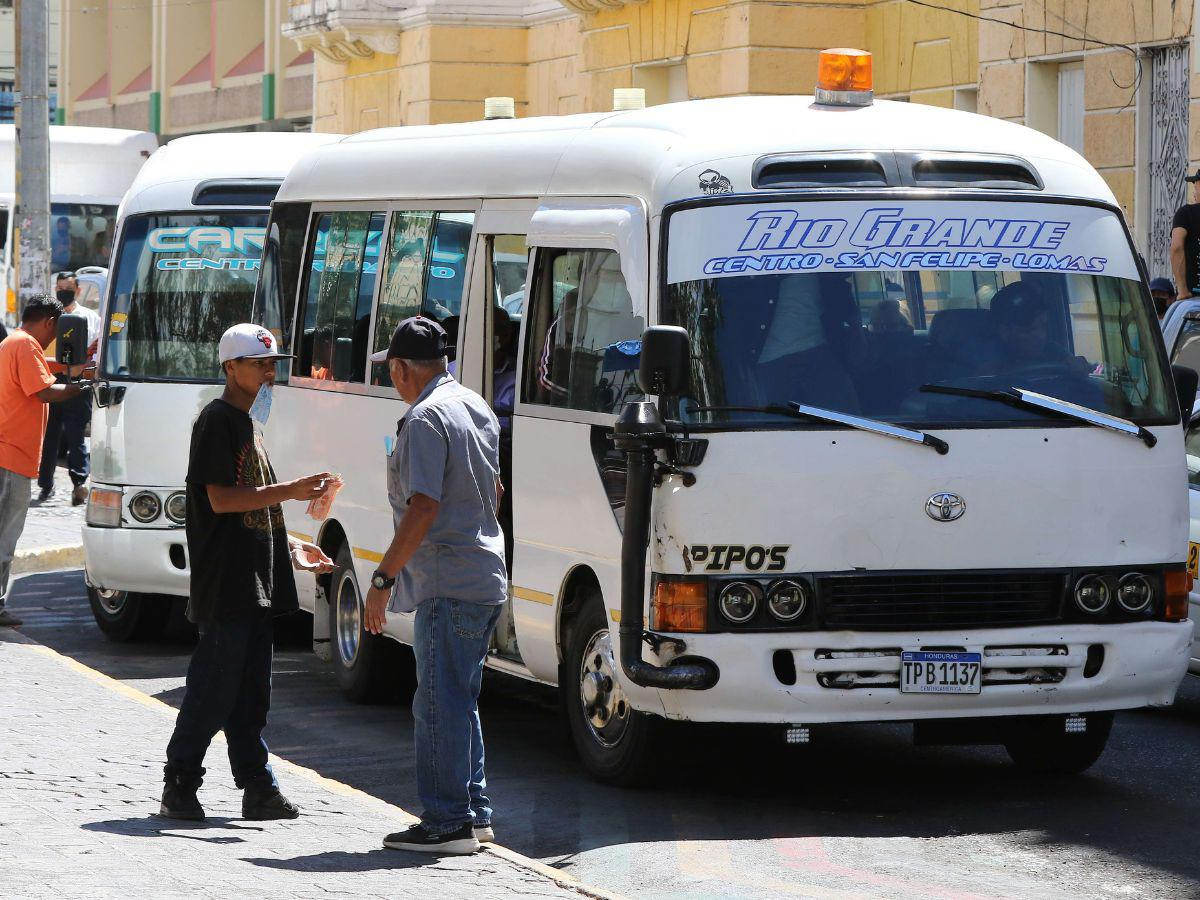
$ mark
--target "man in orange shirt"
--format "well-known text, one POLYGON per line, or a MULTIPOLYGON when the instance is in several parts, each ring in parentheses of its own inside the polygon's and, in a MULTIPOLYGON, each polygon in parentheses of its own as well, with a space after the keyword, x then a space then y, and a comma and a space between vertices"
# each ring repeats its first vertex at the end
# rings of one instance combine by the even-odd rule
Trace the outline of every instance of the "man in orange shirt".
POLYGON ((45 348, 55 339, 58 321, 63 311, 61 302, 44 295, 31 300, 24 308, 21 325, 0 343, 0 627, 21 625, 21 621, 5 609, 10 578, 10 570, 17 543, 23 530, 31 496, 31 483, 37 476, 47 418, 47 403, 66 401, 79 395, 87 386, 80 384, 56 384, 44 355, 45 348))

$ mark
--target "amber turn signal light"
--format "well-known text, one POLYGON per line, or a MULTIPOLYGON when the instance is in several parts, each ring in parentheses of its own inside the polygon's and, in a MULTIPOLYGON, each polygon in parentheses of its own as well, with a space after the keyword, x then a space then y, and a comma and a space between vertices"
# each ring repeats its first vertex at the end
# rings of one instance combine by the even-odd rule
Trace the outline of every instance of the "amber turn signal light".
POLYGON ((857 91, 871 91, 873 87, 872 78, 872 53, 847 47, 820 51, 818 63, 818 78, 817 85, 820 90, 834 92, 857 91))
POLYGON ((1165 592, 1163 618, 1168 621, 1184 621, 1188 616, 1188 596, 1192 586, 1192 576, 1183 568, 1171 569, 1164 572, 1164 582, 1165 592))
POLYGON ((681 632, 698 633, 707 631, 708 595, 707 581, 703 579, 678 579, 661 576, 656 582, 651 607, 651 629, 658 632, 677 633, 681 632))

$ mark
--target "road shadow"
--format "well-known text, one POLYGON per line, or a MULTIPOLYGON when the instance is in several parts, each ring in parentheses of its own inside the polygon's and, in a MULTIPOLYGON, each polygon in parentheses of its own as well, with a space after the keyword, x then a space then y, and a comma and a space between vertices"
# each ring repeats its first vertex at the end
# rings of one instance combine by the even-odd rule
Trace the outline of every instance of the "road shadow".
POLYGON ((443 856, 435 854, 414 853, 383 848, 375 850, 359 852, 345 851, 329 851, 286 859, 266 858, 243 858, 244 862, 267 868, 282 870, 330 873, 353 873, 373 871, 414 869, 431 865, 452 855, 443 856))
POLYGON ((191 821, 167 819, 152 814, 140 817, 108 820, 83 824, 81 828, 86 831, 130 837, 149 838, 167 838, 193 840, 215 845, 229 845, 247 842, 247 838, 234 834, 206 834, 206 832, 229 831, 262 833, 264 829, 260 826, 242 824, 229 817, 211 816, 202 821, 191 821))

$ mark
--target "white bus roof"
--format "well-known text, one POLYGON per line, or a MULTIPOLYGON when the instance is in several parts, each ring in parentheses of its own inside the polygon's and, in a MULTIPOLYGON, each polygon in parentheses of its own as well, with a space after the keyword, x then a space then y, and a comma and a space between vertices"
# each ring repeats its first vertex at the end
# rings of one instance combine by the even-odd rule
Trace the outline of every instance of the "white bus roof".
POLYGON ((733 192, 749 192, 754 162, 766 154, 862 151, 952 152, 1017 156, 1033 166, 1049 194, 1116 202, 1105 181, 1077 152, 1035 130, 989 117, 909 103, 880 101, 863 108, 818 106, 807 96, 773 96, 701 100, 656 106, 637 111, 380 129, 356 134, 315 152, 295 167, 280 192, 278 200, 331 200, 411 198, 581 196, 631 196, 645 198, 654 214, 671 202, 702 196, 698 175, 711 168, 730 180, 733 192))
POLYGON ((340 139, 341 135, 283 132, 241 132, 190 136, 172 140, 157 150, 141 170, 122 203, 120 215, 191 209, 194 190, 199 183, 214 179, 282 179, 296 161, 313 149, 340 139))
MULTIPOLYGON (((84 202, 117 205, 146 160, 158 147, 157 139, 153 133, 132 130, 76 126, 50 126, 51 158, 51 182, 50 189, 52 202, 84 202)), ((15 190, 15 126, 0 124, 0 196, 11 199, 15 190)))

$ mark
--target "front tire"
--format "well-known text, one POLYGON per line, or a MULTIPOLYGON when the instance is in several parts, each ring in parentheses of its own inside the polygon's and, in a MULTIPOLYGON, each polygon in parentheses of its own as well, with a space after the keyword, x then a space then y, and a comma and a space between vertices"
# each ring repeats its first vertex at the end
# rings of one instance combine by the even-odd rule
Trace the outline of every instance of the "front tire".
POLYGON ((153 640, 162 636, 171 614, 172 604, 170 598, 155 595, 106 590, 88 586, 89 604, 98 627, 107 638, 118 643, 153 640))
POLYGON ((1063 716, 1040 716, 1027 719, 1015 726, 1015 731, 1004 743, 1010 757, 1018 767, 1038 774, 1057 775, 1075 775, 1084 772, 1098 760, 1106 747, 1114 719, 1114 713, 1097 712, 1085 714, 1086 730, 1081 733, 1066 733, 1063 716))
POLYGON ((339 686, 346 697, 356 703, 373 703, 393 698, 407 681, 395 665, 397 656, 401 654, 401 645, 382 635, 374 635, 365 631, 363 596, 358 589, 350 547, 343 545, 336 555, 336 568, 332 574, 329 604, 329 632, 332 648, 332 659, 339 686))
POLYGON ((603 605, 598 593, 584 603, 577 617, 568 624, 563 683, 567 720, 573 744, 584 767, 593 778, 606 783, 629 786, 644 782, 653 772, 663 724, 662 719, 636 711, 626 698, 616 675, 619 668, 618 651, 605 617, 603 605))

